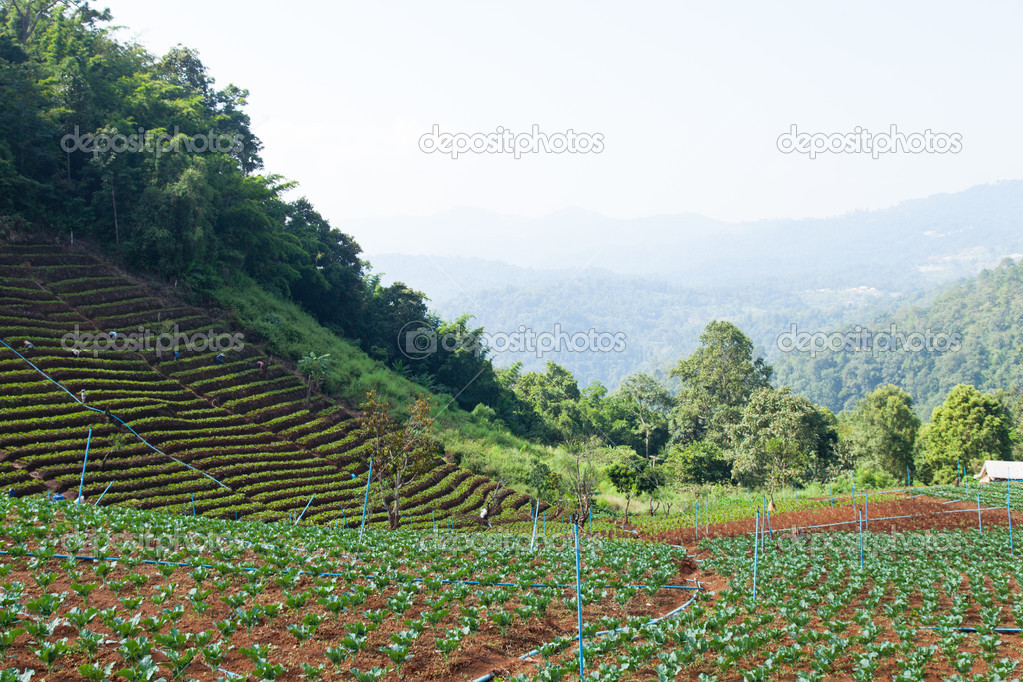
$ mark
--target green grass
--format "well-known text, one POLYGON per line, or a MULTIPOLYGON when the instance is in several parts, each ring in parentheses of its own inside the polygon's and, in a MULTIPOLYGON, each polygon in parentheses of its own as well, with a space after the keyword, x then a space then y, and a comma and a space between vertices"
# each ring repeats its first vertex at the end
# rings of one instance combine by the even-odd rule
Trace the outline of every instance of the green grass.
MULTIPOLYGON (((325 328, 298 306, 268 293, 251 280, 238 278, 233 286, 226 286, 209 293, 219 305, 233 312, 240 326, 257 337, 274 354, 294 362, 310 352, 330 355, 326 376, 321 387, 325 393, 357 406, 369 391, 375 390, 399 412, 420 394, 430 394, 427 389, 399 374, 368 355, 354 344, 325 328)), ((547 458, 557 451, 517 437, 497 425, 477 420, 456 405, 453 397, 445 394, 433 394, 435 406, 433 411, 439 438, 446 451, 454 456, 462 465, 476 473, 502 478, 512 484, 521 484, 525 481, 532 458, 536 456, 547 458)))

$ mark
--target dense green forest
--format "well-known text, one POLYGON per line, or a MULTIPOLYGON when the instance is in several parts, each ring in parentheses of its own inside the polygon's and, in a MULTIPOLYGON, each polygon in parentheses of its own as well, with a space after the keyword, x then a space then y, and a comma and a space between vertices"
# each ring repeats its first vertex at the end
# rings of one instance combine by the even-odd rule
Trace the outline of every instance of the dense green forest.
MULTIPOLYGON (((919 416, 926 418, 944 399, 947 393, 958 384, 970 384, 986 391, 1011 388, 1023 382, 1023 263, 1007 259, 1000 265, 953 287, 925 306, 906 306, 881 317, 867 327, 870 331, 891 333, 892 328, 905 334, 932 332, 961 335, 959 349, 885 352, 854 352, 826 350, 813 356, 808 352, 783 353, 774 360, 777 382, 791 386, 793 390, 837 412, 851 407, 864 396, 887 383, 897 384, 914 397, 919 416)), ((837 331, 854 333, 852 326, 837 331)))

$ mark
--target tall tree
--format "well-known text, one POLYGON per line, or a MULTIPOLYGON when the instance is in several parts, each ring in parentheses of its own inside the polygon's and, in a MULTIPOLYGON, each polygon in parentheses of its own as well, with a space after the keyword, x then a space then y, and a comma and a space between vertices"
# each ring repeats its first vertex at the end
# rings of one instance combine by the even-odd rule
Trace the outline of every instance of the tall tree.
POLYGON ((307 375, 307 391, 305 401, 306 407, 310 405, 311 395, 314 385, 318 388, 325 374, 330 355, 326 354, 318 355, 314 352, 310 351, 307 355, 302 357, 297 364, 299 371, 307 375))
POLYGON ((606 468, 605 472, 614 488, 626 498, 625 513, 625 524, 629 519, 629 511, 631 499, 639 492, 638 487, 641 477, 648 464, 648 460, 639 456, 630 447, 620 447, 615 449, 614 461, 606 468))
POLYGON ((961 384, 952 389, 943 403, 933 411, 930 423, 922 430, 916 464, 922 480, 939 484, 953 482, 957 476, 957 466, 961 464, 968 471, 978 471, 985 460, 1007 460, 1012 458, 1011 427, 1009 418, 997 397, 981 393, 974 386, 961 384))
POLYGON ((729 481, 731 474, 731 465, 724 453, 717 445, 708 441, 697 441, 683 445, 677 444, 669 448, 666 453, 665 472, 670 484, 677 489, 682 490, 710 483, 719 483, 729 481))
POLYGON ((408 406, 409 415, 402 424, 390 416, 390 406, 374 392, 370 392, 360 407, 362 411, 358 417, 360 425, 369 438, 370 444, 367 457, 372 459, 373 478, 381 504, 386 511, 390 530, 397 529, 400 520, 401 496, 404 489, 428 470, 434 464, 438 451, 437 445, 430 432, 434 420, 430 416, 430 403, 424 395, 408 406))
POLYGON ((755 391, 743 411, 741 421, 733 430, 735 444, 732 477, 749 484, 766 485, 772 494, 780 487, 809 477, 822 478, 826 476, 828 467, 836 458, 837 435, 834 416, 823 408, 819 408, 806 399, 795 395, 786 387, 781 389, 761 388, 755 391))
POLYGON ((914 410, 912 397, 895 385, 887 384, 878 388, 857 404, 847 419, 848 433, 845 444, 848 454, 858 462, 867 463, 900 479, 906 476, 907 471, 912 468, 916 440, 921 423, 914 410))
POLYGON ((677 407, 672 413, 672 433, 674 440, 684 443, 706 438, 723 447, 727 447, 729 439, 729 427, 739 423, 743 407, 755 391, 769 386, 772 369, 762 358, 754 358, 753 342, 735 325, 726 321, 711 321, 701 335, 698 349, 671 369, 670 375, 680 380, 682 388, 677 398, 677 407))
POLYGON ((556 441, 566 442, 579 437, 586 432, 584 418, 579 402, 581 395, 577 382, 570 371, 553 362, 548 362, 544 373, 530 372, 520 376, 515 386, 515 392, 525 403, 529 404, 541 421, 542 428, 529 435, 550 442, 556 441))
POLYGON ((675 402, 674 398, 662 384, 650 375, 641 372, 629 376, 623 382, 616 393, 616 397, 635 419, 637 423, 635 429, 642 438, 644 456, 648 459, 660 449, 667 437, 668 415, 675 402), (651 442, 654 438, 654 452, 651 451, 651 442))
POLYGON ((568 445, 567 449, 572 460, 567 472, 567 483, 571 489, 571 495, 576 505, 580 522, 588 517, 598 492, 601 470, 607 464, 609 457, 608 448, 597 438, 575 440, 568 445))

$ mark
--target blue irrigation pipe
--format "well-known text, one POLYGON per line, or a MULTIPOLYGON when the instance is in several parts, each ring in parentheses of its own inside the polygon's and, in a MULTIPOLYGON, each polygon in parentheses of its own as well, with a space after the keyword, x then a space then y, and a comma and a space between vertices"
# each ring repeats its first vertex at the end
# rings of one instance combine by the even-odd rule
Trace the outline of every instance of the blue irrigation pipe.
POLYGON ((532 531, 530 546, 530 551, 532 551, 534 547, 536 538, 537 525, 537 521, 539 516, 539 501, 538 499, 535 511, 535 513, 531 501, 530 503, 530 508, 531 514, 533 518, 532 531))
POLYGON ((857 513, 860 520, 859 530, 860 544, 860 558, 861 570, 864 564, 863 553, 863 528, 862 517, 858 511, 857 513))
POLYGON ((981 510, 980 491, 978 486, 977 495, 977 504, 978 526, 979 532, 982 536, 983 532, 981 516, 981 510))
POLYGON ((864 524, 865 528, 869 530, 869 490, 864 493, 864 524))
POLYGON ((368 502, 369 487, 372 475, 373 460, 371 457, 364 499, 364 507, 360 529, 360 533, 359 538, 361 542, 365 525, 368 502))
POLYGON ((578 628, 579 642, 579 658, 580 680, 584 680, 583 630, 581 592, 581 566, 579 544, 579 529, 578 525, 574 525, 575 533, 576 565, 576 581, 577 603, 578 628))
POLYGON ((303 511, 298 517, 295 521, 295 526, 299 523, 308 509, 312 502, 315 498, 316 494, 313 494, 303 511))
POLYGON ((114 481, 110 481, 110 482, 98 499, 95 504, 95 506, 99 506, 99 504, 105 495, 106 493, 112 485, 114 481))
MULTIPOLYGON (((1023 629, 1019 628, 997 628, 998 627, 990 629, 994 632, 1009 633, 1019 633, 1023 632, 1023 629)), ((979 632, 978 629, 970 627, 952 627, 947 629, 964 632, 979 632)), ((918 626, 922 629, 933 629, 935 630, 939 629, 943 630, 947 628, 943 626, 918 626)))
POLYGON ((1012 529, 1011 500, 1011 496, 1010 492, 1011 488, 1011 484, 1007 484, 1007 493, 1006 502, 1008 521, 1009 532, 1010 548, 1010 553, 1014 554, 1012 529))
POLYGON ((757 509, 755 523, 754 548, 753 586, 753 600, 756 601, 757 587, 757 572, 759 548, 760 516, 760 511, 757 509))
POLYGON ((696 503, 696 524, 695 522, 696 530, 696 540, 699 541, 699 528, 700 524, 699 519, 699 510, 700 506, 698 500, 696 503))
MULTIPOLYGON (((647 624, 654 624, 659 623, 670 618, 684 610, 696 600, 695 596, 687 602, 666 614, 657 618, 651 619, 647 624)), ((494 673, 488 673, 470 682, 489 682, 495 679, 494 673)), ((519 657, 518 660, 527 660, 539 654, 540 650, 537 648, 519 657)), ((597 632, 595 636, 604 636, 624 630, 624 626, 615 629, 597 632)))
POLYGON ((88 435, 87 442, 80 481, 80 486, 77 500, 77 504, 81 504, 83 487, 84 485, 84 478, 86 471, 89 451, 91 443, 92 428, 90 427, 88 435))
POLYGON ((761 525, 758 526, 759 530, 758 535, 760 542, 760 548, 762 552, 766 550, 765 540, 766 518, 767 510, 766 497, 765 497, 761 508, 759 511, 761 525))
POLYGON ((190 493, 191 497, 192 517, 196 516, 195 510, 194 493, 190 493))
POLYGON ((436 527, 435 510, 431 510, 431 514, 433 529, 434 534, 436 534, 436 527))
POLYGON ((592 508, 588 509, 589 533, 590 538, 592 538, 593 533, 592 520, 592 508))

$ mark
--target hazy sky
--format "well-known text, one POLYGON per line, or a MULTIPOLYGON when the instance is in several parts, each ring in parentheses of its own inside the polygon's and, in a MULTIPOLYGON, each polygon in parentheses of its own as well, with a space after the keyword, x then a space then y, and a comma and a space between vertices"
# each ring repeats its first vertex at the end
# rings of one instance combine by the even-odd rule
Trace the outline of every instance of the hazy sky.
POLYGON ((835 215, 1023 175, 1023 136, 1018 134, 1023 106, 1018 70, 1023 61, 1023 4, 1008 2, 709 3, 533 2, 327 2, 250 0, 246 2, 99 0, 126 29, 118 34, 160 54, 178 42, 197 49, 221 87, 232 82, 251 91, 248 110, 265 147, 266 170, 300 182, 301 190, 337 228, 358 216, 427 215, 463 205, 530 217, 574 207, 622 218, 690 211, 725 220, 835 215), (442 132, 528 132, 534 123, 547 134, 572 131, 603 134, 604 150, 598 154, 468 154, 457 159, 420 151, 419 138, 437 124, 442 132), (887 131, 894 123, 903 134, 931 131, 962 135, 958 154, 826 154, 812 160, 802 153, 781 154, 776 140, 794 124, 805 132, 887 131))

